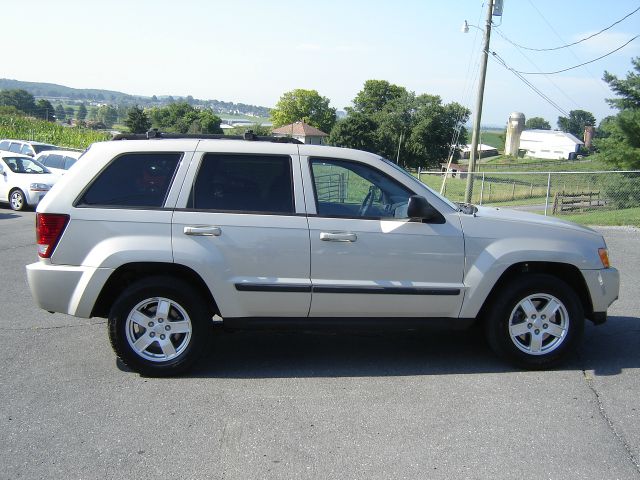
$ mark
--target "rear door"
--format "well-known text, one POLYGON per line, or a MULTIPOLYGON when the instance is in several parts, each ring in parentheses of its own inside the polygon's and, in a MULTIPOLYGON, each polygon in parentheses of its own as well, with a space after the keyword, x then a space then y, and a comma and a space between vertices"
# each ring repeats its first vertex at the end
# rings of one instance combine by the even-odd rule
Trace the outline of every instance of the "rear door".
POLYGON ((241 154, 236 141, 201 141, 182 189, 174 215, 172 229, 174 260, 193 269, 200 274, 211 290, 223 317, 228 318, 263 317, 307 317, 311 301, 309 236, 302 189, 299 158, 296 146, 242 142, 241 154))

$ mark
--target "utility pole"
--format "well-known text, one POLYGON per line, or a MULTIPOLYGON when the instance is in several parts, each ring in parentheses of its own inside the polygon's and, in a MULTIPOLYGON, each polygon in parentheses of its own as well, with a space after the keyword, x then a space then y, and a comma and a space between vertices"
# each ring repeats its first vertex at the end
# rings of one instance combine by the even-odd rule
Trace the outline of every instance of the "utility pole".
POLYGON ((489 0, 485 29, 484 30, 484 44, 482 54, 481 66, 476 104, 474 118, 470 158, 468 166, 467 179, 464 202, 470 204, 473 191, 473 184, 476 161, 478 154, 478 145, 480 134, 480 128, 486 75, 486 71, 488 59, 494 0, 489 0))

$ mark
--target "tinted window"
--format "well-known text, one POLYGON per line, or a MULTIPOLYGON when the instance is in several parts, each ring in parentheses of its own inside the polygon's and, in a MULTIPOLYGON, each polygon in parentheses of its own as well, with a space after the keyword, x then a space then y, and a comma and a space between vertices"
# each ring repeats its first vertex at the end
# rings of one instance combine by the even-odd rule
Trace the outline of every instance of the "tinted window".
POLYGON ((43 151, 59 149, 60 148, 54 145, 33 145, 33 148, 36 154, 37 154, 43 151))
POLYGON ((72 166, 74 165, 77 160, 76 158, 64 156, 64 169, 67 170, 72 166))
POLYGON ((9 150, 12 152, 17 153, 21 153, 21 149, 22 145, 19 143, 12 142, 10 145, 9 150))
POLYGON ((181 157, 181 153, 130 153, 118 157, 103 170, 86 191, 76 205, 81 206, 111 206, 134 207, 159 207, 163 206, 171 182, 181 157))
POLYGON ((44 155, 41 161, 44 165, 48 167, 60 169, 64 168, 64 157, 61 155, 54 154, 44 155))
POLYGON ((198 209, 248 212, 273 213, 294 213, 294 207, 290 156, 238 155, 206 154, 203 159, 189 199, 189 207, 198 209))
POLYGON ((408 199, 413 193, 380 171, 365 164, 341 160, 327 159, 311 159, 318 214, 324 216, 381 218, 406 218, 408 199))
POLYGON ((25 155, 33 156, 33 152, 31 148, 28 144, 23 144, 21 148, 20 153, 24 154, 25 155))
POLYGON ((0 143, 0 150, 9 150, 10 141, 3 141, 1 142, 0 143))

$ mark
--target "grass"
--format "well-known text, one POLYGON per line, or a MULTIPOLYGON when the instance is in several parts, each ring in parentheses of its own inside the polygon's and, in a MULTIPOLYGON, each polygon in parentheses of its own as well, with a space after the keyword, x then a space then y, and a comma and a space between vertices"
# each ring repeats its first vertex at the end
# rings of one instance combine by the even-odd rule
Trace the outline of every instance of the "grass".
POLYGON ((581 214, 567 215, 558 216, 559 218, 586 225, 613 226, 633 226, 640 227, 640 207, 626 209, 602 211, 594 211, 581 214))
POLYGON ((503 151, 505 144, 505 140, 503 136, 504 135, 502 131, 481 131, 480 138, 480 143, 483 144, 489 145, 495 148, 499 151, 503 151))

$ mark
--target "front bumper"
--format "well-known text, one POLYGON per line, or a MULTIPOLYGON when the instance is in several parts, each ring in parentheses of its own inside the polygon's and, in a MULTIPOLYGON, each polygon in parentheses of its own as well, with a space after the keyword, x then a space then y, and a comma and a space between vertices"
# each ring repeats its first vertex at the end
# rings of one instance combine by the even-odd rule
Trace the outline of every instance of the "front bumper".
POLYGON ((597 270, 583 270, 582 273, 588 288, 592 303, 593 313, 589 318, 596 324, 604 323, 606 321, 607 311, 609 307, 619 296, 620 279, 618 270, 614 268, 608 268, 597 270))

